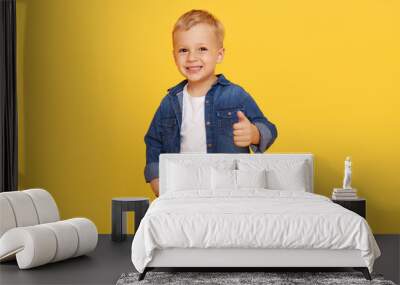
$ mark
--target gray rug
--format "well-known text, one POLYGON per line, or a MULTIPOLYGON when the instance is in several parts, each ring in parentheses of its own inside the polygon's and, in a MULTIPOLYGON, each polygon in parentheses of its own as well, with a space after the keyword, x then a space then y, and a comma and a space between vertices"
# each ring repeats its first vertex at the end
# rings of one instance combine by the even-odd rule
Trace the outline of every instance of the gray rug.
POLYGON ((373 281, 366 280, 361 272, 148 272, 144 280, 138 281, 139 273, 132 273, 122 274, 116 285, 151 284, 155 284, 159 285, 168 284, 174 285, 195 284, 231 285, 238 284, 262 284, 275 285, 279 284, 286 285, 309 284, 326 284, 330 285, 363 284, 396 285, 392 281, 384 280, 382 275, 372 275, 373 281))

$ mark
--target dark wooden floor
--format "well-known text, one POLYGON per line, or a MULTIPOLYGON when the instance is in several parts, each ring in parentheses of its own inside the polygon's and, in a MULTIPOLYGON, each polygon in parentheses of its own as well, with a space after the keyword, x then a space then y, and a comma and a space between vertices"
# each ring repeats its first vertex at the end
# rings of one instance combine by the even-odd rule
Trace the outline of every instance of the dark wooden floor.
POLYGON ((135 271, 130 257, 132 238, 129 238, 123 242, 112 242, 109 235, 100 235, 98 244, 96 250, 86 256, 79 257, 45 265, 40 267, 26 270, 18 270, 16 262, 0 263, 0 285, 17 284, 110 284, 115 284, 122 273, 135 271))
MULTIPOLYGON (((131 261, 130 252, 132 237, 121 243, 112 242, 109 235, 100 235, 98 245, 95 251, 88 255, 51 264, 27 270, 19 270, 17 266, 16 262, 0 263, 0 285, 17 284, 115 284, 121 273, 135 271, 131 261)), ((399 284, 400 274, 400 235, 375 235, 376 239, 382 252, 382 256, 375 262, 374 272, 384 274, 385 278, 393 281, 399 284)))

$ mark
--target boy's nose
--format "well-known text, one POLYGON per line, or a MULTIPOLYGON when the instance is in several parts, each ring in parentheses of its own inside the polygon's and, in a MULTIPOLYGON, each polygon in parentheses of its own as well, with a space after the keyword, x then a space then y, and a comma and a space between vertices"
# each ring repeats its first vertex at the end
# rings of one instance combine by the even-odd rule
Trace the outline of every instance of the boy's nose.
POLYGON ((188 55, 188 59, 187 57, 188 61, 192 61, 197 60, 197 54, 193 52, 189 52, 188 55))

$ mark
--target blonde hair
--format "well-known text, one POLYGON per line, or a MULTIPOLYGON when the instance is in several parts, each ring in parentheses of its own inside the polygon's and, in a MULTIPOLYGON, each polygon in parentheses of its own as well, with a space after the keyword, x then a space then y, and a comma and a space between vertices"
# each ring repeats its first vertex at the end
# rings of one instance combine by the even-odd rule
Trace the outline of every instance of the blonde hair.
POLYGON ((224 28, 221 22, 217 18, 207 11, 203 10, 196 10, 192 10, 187 12, 180 17, 175 24, 172 32, 172 36, 174 36, 174 33, 179 30, 184 30, 186 31, 198 24, 203 23, 210 25, 214 28, 218 43, 223 48, 223 42, 225 33, 224 28))

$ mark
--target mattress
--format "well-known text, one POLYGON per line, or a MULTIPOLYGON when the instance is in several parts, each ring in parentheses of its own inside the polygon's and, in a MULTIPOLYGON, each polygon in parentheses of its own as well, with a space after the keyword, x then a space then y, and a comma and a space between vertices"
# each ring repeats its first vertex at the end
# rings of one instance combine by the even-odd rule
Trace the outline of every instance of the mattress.
POLYGON ((365 219, 358 215, 332 202, 326 197, 308 192, 258 189, 243 189, 239 191, 229 193, 222 191, 220 196, 210 195, 199 196, 197 191, 174 192, 168 193, 154 200, 136 232, 132 245, 132 261, 136 269, 140 272, 151 262, 157 250, 171 249, 294 249, 359 250, 362 258, 371 272, 374 261, 380 254, 379 248, 365 219))

